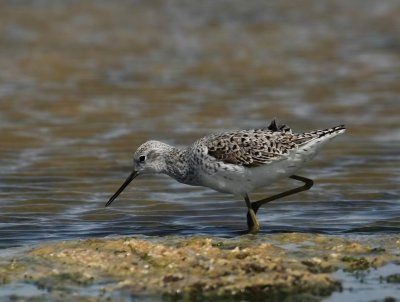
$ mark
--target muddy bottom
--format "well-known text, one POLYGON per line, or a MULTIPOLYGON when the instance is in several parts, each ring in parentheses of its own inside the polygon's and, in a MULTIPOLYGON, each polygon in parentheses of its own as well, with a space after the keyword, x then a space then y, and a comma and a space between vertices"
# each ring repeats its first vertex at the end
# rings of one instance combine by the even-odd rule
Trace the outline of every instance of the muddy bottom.
POLYGON ((350 292, 357 292, 357 287, 362 287, 363 280, 369 280, 370 285, 376 283, 383 289, 381 299, 389 299, 399 293, 400 265, 400 235, 374 237, 368 236, 346 237, 293 233, 255 236, 247 235, 232 239, 190 236, 142 237, 95 239, 50 243, 32 248, 11 257, 0 265, 1 298, 10 301, 36 301, 59 300, 72 295, 79 301, 101 301, 109 299, 120 301, 136 300, 141 301, 153 300, 188 301, 211 298, 215 301, 237 300, 244 301, 293 301, 319 301, 331 296, 331 300, 335 301, 347 296, 351 298, 350 292), (351 288, 342 285, 344 280, 351 288))

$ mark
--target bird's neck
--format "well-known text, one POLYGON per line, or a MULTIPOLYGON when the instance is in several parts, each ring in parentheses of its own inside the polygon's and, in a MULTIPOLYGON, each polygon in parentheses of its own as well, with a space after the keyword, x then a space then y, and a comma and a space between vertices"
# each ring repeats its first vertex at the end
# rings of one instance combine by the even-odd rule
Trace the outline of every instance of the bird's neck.
POLYGON ((187 150, 178 148, 172 147, 166 155, 165 158, 166 165, 166 169, 164 173, 175 179, 180 182, 186 183, 188 176, 189 167, 188 164, 187 150))

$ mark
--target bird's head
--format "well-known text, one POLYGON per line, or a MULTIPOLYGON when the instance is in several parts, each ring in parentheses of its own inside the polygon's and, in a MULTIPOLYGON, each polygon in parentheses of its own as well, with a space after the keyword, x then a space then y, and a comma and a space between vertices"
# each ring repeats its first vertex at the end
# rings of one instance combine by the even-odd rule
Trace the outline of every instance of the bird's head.
POLYGON ((169 153, 173 148, 167 144, 158 141, 152 140, 144 143, 138 148, 134 154, 133 161, 133 170, 131 173, 122 185, 117 191, 109 200, 106 204, 106 207, 110 205, 118 196, 129 184, 130 182, 140 174, 164 173, 166 169, 165 155, 169 153))

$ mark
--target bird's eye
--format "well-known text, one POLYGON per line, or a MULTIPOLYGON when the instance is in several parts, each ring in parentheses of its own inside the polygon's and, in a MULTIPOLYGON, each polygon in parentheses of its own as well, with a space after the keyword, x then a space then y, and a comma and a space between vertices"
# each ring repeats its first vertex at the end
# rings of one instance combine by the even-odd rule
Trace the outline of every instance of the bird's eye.
POLYGON ((140 163, 141 162, 144 162, 146 158, 144 155, 141 155, 139 158, 140 163))

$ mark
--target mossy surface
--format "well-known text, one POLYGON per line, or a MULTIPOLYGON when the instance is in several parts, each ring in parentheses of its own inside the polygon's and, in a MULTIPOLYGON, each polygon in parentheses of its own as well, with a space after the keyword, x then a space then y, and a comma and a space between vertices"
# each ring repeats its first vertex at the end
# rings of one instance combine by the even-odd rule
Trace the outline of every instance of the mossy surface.
POLYGON ((400 273, 396 273, 398 274, 392 274, 386 277, 386 281, 389 283, 399 283, 400 285, 400 273))
MULTIPOLYGON (((44 244, 17 256, 0 266, 0 279, 1 283, 26 282, 53 294, 68 294, 79 291, 84 293, 88 289, 95 287, 99 298, 108 293, 123 292, 129 295, 154 295, 167 300, 190 300, 201 297, 205 298, 243 300, 255 299, 273 301, 294 297, 311 301, 319 299, 341 289, 342 285, 329 274, 339 269, 352 272, 381 266, 389 262, 395 263, 400 261, 398 253, 400 238, 383 238, 352 240, 341 237, 294 233, 253 236, 249 235, 232 239, 197 237, 147 237, 104 239, 95 239, 44 244), (384 245, 385 249, 377 248, 384 245)), ((387 282, 398 282, 398 276, 387 278, 387 282)))

